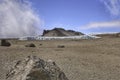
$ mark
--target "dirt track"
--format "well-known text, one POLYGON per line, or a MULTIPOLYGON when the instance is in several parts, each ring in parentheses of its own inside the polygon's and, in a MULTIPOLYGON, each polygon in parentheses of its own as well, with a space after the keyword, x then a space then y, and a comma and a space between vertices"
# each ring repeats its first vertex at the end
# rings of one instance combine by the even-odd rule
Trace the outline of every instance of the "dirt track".
POLYGON ((65 73, 69 80, 119 80, 120 78, 120 38, 102 38, 104 39, 90 40, 62 40, 56 41, 58 40, 48 41, 23 41, 11 40, 9 41, 13 44, 12 45, 11 47, 1 47, 0 45, 0 80, 4 80, 5 76, 5 74, 8 70, 10 65, 17 60, 23 59, 24 58, 29 55, 35 55, 41 58, 46 60, 50 59, 55 61, 58 65, 65 73), (28 43, 32 43, 36 44, 37 47, 33 48, 24 47, 26 46, 24 45, 28 43), (65 45, 65 48, 57 48, 58 45, 65 45), (43 45, 40 45, 41 44, 43 45))

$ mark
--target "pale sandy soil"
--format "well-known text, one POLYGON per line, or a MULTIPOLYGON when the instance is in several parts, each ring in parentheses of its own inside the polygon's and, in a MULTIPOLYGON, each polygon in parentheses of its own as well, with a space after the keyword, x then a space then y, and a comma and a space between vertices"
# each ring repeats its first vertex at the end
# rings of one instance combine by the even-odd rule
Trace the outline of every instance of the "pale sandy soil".
POLYGON ((104 39, 90 40, 65 40, 41 41, 21 41, 11 40, 12 46, 10 47, 4 47, 0 46, 0 80, 5 80, 5 75, 11 65, 17 60, 23 59, 24 58, 29 55, 34 55, 46 60, 50 59, 55 61, 58 65, 65 73, 69 80, 120 80, 120 38, 102 38, 104 39), (33 48, 28 48, 24 45, 28 43, 32 43, 36 44, 37 47, 33 48), (57 48, 58 45, 65 45, 65 48, 57 48), (41 44, 43 45, 40 45, 41 44))

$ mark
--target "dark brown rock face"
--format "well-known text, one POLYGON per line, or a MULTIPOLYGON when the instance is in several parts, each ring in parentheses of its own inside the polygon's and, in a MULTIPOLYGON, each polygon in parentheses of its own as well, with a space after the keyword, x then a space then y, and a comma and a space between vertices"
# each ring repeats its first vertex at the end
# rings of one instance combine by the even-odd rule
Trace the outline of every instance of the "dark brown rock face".
POLYGON ((66 76, 65 75, 56 64, 56 63, 50 60, 49 61, 45 61, 41 59, 34 56, 29 56, 29 57, 21 61, 18 61, 11 70, 7 73, 6 78, 6 80, 68 80, 66 76))
POLYGON ((0 46, 7 46, 7 47, 11 46, 10 42, 6 41, 8 40, 2 39, 4 40, 1 40, 0 46))

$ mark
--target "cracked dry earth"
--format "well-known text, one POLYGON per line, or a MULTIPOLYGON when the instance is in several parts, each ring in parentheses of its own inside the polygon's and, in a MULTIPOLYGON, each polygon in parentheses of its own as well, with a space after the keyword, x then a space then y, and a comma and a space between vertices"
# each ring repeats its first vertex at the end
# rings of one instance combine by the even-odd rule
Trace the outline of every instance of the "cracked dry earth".
POLYGON ((46 60, 50 59, 56 62, 57 64, 66 75, 67 76, 69 80, 119 80, 120 78, 120 38, 100 38, 102 39, 88 40, 60 40, 42 41, 27 41, 9 40, 10 41, 12 45, 9 47, 4 47, 0 46, 0 80, 5 80, 6 76, 6 74, 10 68, 13 64, 15 62, 19 60, 21 60, 30 55, 34 55, 37 56, 42 59, 46 60), (29 43, 33 43, 37 46, 33 48, 29 47, 25 47, 26 43, 27 45, 29 43), (62 48, 58 48, 57 46, 59 45, 63 45, 66 47, 62 48))

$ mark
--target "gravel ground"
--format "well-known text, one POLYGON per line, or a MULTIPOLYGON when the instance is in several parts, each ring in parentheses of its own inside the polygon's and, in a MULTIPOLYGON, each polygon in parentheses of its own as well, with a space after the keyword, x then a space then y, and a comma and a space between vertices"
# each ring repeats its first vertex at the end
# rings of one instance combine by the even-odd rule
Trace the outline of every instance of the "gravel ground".
POLYGON ((60 40, 42 41, 26 41, 10 40, 10 41, 12 44, 12 46, 8 47, 4 47, 0 46, 0 80, 5 80, 5 76, 9 69, 13 64, 13 63, 30 55, 34 55, 46 60, 50 59, 56 62, 57 64, 63 71, 69 79, 70 80, 119 80, 120 78, 120 38, 101 38, 103 39, 89 40, 60 40), (37 46, 35 48, 25 47, 26 43, 27 45, 29 43, 33 43, 37 46), (63 45, 66 47, 62 48, 58 48, 57 46, 59 45, 63 45))

